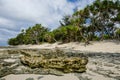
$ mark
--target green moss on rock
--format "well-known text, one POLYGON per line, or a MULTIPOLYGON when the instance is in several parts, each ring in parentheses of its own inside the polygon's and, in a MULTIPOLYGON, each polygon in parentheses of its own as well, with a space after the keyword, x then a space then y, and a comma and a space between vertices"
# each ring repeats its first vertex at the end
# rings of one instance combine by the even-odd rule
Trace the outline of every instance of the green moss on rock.
POLYGON ((20 59, 23 64, 28 66, 32 68, 39 68, 52 69, 56 69, 67 73, 70 72, 85 72, 86 70, 86 65, 88 62, 88 61, 87 57, 83 56, 85 57, 81 57, 77 56, 79 57, 73 57, 75 56, 67 57, 69 56, 65 55, 65 52, 58 50, 52 51, 48 50, 48 52, 43 50, 43 54, 42 52, 39 52, 41 56, 30 56, 26 55, 26 54, 24 51, 25 55, 22 57, 20 58, 22 59, 20 59))

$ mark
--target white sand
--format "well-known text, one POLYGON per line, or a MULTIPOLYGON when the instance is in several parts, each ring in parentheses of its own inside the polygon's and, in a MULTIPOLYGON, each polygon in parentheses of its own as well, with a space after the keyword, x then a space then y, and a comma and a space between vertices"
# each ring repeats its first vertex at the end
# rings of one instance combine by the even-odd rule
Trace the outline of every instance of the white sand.
POLYGON ((28 78, 33 78, 34 80, 80 80, 73 74, 66 74, 63 76, 47 75, 43 75, 29 74, 24 74, 14 75, 12 74, 7 76, 3 79, 8 80, 26 80, 28 78), (41 79, 39 79, 39 78, 40 78, 41 79))
POLYGON ((4 59, 5 62, 11 62, 13 63, 17 60, 15 59, 4 59))
POLYGON ((83 51, 90 52, 102 52, 107 53, 105 52, 112 53, 120 53, 120 41, 101 41, 97 42, 93 41, 95 42, 90 42, 91 44, 85 46, 84 44, 86 43, 84 43, 74 42, 62 44, 59 45, 58 43, 50 44, 46 43, 41 45, 26 45, 18 46, 18 48, 23 48, 38 49, 52 49, 57 48, 70 49, 83 51))
MULTIPOLYGON (((60 44, 60 46, 58 43, 50 44, 45 43, 47 44, 37 45, 27 45, 17 46, 18 48, 22 48, 26 49, 24 48, 35 49, 53 49, 57 47, 58 48, 68 49, 79 50, 84 52, 84 51, 88 52, 86 51, 91 52, 100 52, 107 53, 105 52, 112 53, 120 53, 120 42, 118 41, 102 41, 98 42, 89 42, 92 43, 86 46, 85 47, 84 43, 73 42, 64 44, 60 44)), ((34 78, 34 80, 79 80, 78 77, 73 74, 66 74, 63 76, 48 75, 44 75, 28 74, 24 74, 14 75, 12 74, 4 77, 5 79, 6 80, 25 80, 27 78, 34 78), (41 79, 38 79, 39 78, 41 79)), ((99 74, 94 73, 96 72, 92 72, 88 70, 87 71, 87 72, 82 74, 83 76, 87 76, 93 80, 114 80, 112 77, 112 79, 99 74)), ((90 69, 90 68, 94 70, 95 68, 96 70, 96 66, 91 64, 90 62, 87 66, 88 66, 88 69, 90 69)), ((111 68, 110 69, 110 70, 114 70, 114 72, 118 72, 115 74, 120 74, 120 73, 119 73, 117 68, 114 69, 110 67, 108 68, 107 66, 107 68, 103 66, 101 67, 107 69, 111 68)))

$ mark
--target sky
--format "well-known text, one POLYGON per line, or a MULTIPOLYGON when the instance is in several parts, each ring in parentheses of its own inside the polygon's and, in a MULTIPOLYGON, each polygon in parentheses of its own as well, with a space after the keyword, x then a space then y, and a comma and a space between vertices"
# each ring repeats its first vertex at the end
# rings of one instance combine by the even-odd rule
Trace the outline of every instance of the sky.
POLYGON ((4 46, 8 45, 7 43, 8 39, 9 39, 16 36, 19 32, 20 34, 21 29, 27 29, 27 28, 32 26, 36 24, 42 24, 42 25, 51 29, 54 29, 60 26, 59 21, 64 17, 62 16, 68 15, 72 15, 75 9, 82 9, 87 5, 92 4, 94 0, 0 0, 0 46, 4 46))

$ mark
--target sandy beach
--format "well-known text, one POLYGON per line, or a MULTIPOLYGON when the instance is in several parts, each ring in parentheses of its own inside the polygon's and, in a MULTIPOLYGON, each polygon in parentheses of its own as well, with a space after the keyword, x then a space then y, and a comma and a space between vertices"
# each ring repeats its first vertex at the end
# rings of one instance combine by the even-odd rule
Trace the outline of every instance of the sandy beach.
MULTIPOLYGON (((120 53, 120 42, 118 41, 103 41, 97 42, 93 41, 95 42, 90 42, 90 44, 85 46, 84 43, 73 42, 64 44, 55 43, 53 44, 47 44, 47 43, 40 45, 22 45, 16 46, 17 48, 24 49, 50 49, 59 48, 63 49, 78 50, 84 52, 90 52, 89 56, 88 57, 89 61, 87 65, 87 71, 84 73, 76 73, 64 74, 63 76, 49 75, 33 74, 11 74, 4 77, 0 79, 1 80, 120 80, 120 53)), ((4 50, 3 48, 0 50, 4 50)), ((3 61, 7 61, 6 59, 3 61)))
POLYGON ((90 44, 89 45, 85 45, 85 43, 73 42, 61 44, 57 43, 51 44, 46 43, 39 45, 22 45, 16 47, 21 48, 36 49, 52 49, 57 48, 68 49, 77 50, 85 52, 85 51, 88 52, 95 52, 110 53, 120 53, 120 41, 111 41, 105 40, 107 41, 96 41, 98 42, 94 41, 90 42, 90 44))
MULTIPOLYGON (((39 75, 31 74, 27 74, 15 75, 11 74, 11 75, 5 77, 6 80, 26 80, 27 78, 33 78, 35 80, 49 80, 47 79, 52 80, 80 80, 73 74, 66 74, 63 76, 47 75, 39 75)), ((32 79, 28 79, 30 80, 32 79)))

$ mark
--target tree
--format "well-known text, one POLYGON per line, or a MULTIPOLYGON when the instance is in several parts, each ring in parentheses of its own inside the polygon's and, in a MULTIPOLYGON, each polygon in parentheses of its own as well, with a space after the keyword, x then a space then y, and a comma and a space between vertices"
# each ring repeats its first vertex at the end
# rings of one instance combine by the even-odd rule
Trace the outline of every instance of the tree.
POLYGON ((37 24, 31 28, 30 26, 26 31, 26 35, 25 33, 26 39, 26 43, 29 44, 30 43, 35 44, 39 44, 40 42, 44 42, 44 37, 45 33, 49 31, 49 29, 44 27, 40 24, 37 24))
POLYGON ((120 28, 117 28, 116 32, 115 33, 116 38, 119 40, 120 40, 120 28))
POLYGON ((113 36, 114 34, 115 28, 114 27, 114 23, 115 23, 112 18, 112 16, 113 16, 117 15, 115 14, 115 10, 118 9, 114 7, 119 5, 118 4, 118 3, 115 2, 115 3, 112 1, 106 0, 100 1, 102 0, 97 0, 93 3, 94 4, 90 6, 90 10, 89 11, 92 15, 92 17, 90 17, 91 21, 91 23, 90 27, 93 29, 96 29, 92 32, 94 32, 94 31, 99 33, 101 35, 99 36, 101 39, 102 41, 104 39, 104 35, 107 35, 112 38, 115 36, 113 36))
POLYGON ((8 44, 13 45, 11 44, 15 45, 28 44, 39 44, 40 42, 44 42, 45 38, 44 40, 44 35, 47 34, 45 33, 49 31, 49 29, 44 27, 40 24, 36 24, 35 26, 31 27, 28 28, 28 29, 20 31, 22 32, 20 33, 14 38, 9 39, 8 44))
POLYGON ((64 16, 62 20, 60 22, 61 26, 66 26, 71 24, 70 20, 71 16, 69 15, 65 15, 67 16, 64 16))
POLYGON ((95 40, 101 39, 99 40, 110 39, 119 39, 120 37, 119 32, 120 32, 118 28, 115 27, 115 23, 120 24, 120 0, 113 0, 115 1, 109 0, 95 0, 93 3, 93 4, 86 6, 84 9, 75 11, 73 14, 74 15, 68 15, 64 16, 62 20, 60 22, 61 25, 56 29, 52 31, 51 31, 47 28, 41 25, 42 24, 37 24, 33 26, 28 28, 28 29, 22 31, 14 38, 9 39, 8 43, 11 45, 28 44, 38 44, 43 42, 47 42, 52 43, 57 41, 66 42, 83 41, 88 44, 89 42, 90 41, 97 39, 95 40))
POLYGON ((12 38, 8 40, 8 44, 11 45, 18 45, 19 43, 16 38, 12 38))
POLYGON ((57 39, 56 41, 55 36, 53 32, 47 32, 44 36, 45 41, 49 43, 57 42, 57 39))

